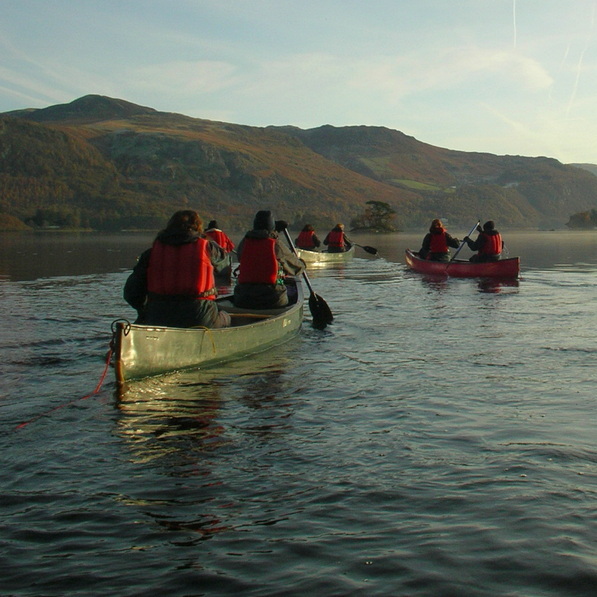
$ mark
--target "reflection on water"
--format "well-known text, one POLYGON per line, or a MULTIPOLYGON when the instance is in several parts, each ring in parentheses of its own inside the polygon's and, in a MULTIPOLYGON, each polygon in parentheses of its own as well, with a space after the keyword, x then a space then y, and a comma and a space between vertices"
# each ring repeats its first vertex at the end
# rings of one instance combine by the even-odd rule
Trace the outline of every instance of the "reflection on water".
POLYGON ((118 420, 119 431, 130 444, 135 462, 146 462, 160 458, 169 457, 174 454, 182 460, 177 463, 177 468, 196 458, 196 453, 215 447, 224 430, 217 422, 217 415, 220 404, 218 385, 201 382, 188 384, 183 383, 173 384, 164 379, 153 379, 137 383, 124 392, 119 392, 117 399, 117 406, 122 416, 118 420))
POLYGON ((419 275, 415 273, 408 273, 415 278, 419 278, 424 286, 430 289, 440 292, 448 287, 449 279, 445 276, 439 276, 419 275))
MULTIPOLYGON (((207 370, 191 370, 129 383, 121 388, 117 387, 115 391, 116 404, 121 416, 118 421, 119 431, 130 444, 135 461, 146 462, 166 457, 172 474, 179 474, 191 462, 195 462, 198 453, 221 448, 226 442, 227 430, 220 423, 219 416, 222 408, 230 408, 229 404, 223 403, 220 393, 221 386, 226 387, 232 377, 236 385, 235 408, 242 406, 246 412, 274 407, 285 408, 279 397, 285 393, 283 359, 278 358, 276 363, 271 364, 271 355, 255 355, 250 362, 240 361, 207 370)), ((275 432, 285 425, 278 420, 252 425, 249 418, 243 425, 243 432, 263 436, 275 432)))
POLYGON ((499 293, 506 289, 513 288, 518 288, 520 284, 520 280, 506 279, 502 280, 498 279, 485 278, 478 281, 478 287, 480 292, 487 293, 499 293))
POLYGON ((438 292, 444 291, 454 284, 470 284, 472 280, 477 286, 480 293, 499 293, 506 290, 519 288, 520 280, 516 279, 482 278, 474 278, 470 279, 462 278, 451 278, 444 276, 435 276, 425 275, 409 272, 406 274, 411 278, 419 279, 423 286, 438 292))
MULTIPOLYGON (((116 420, 117 432, 127 447, 132 465, 152 468, 171 478, 185 481, 174 493, 167 488, 146 490, 141 497, 126 496, 121 498, 124 503, 151 518, 162 531, 184 538, 184 545, 188 547, 217 535, 238 530, 238 518, 248 487, 234 488, 235 482, 228 471, 238 467, 249 472, 255 456, 238 452, 238 444, 241 440, 249 451, 277 436, 282 437, 292 411, 292 403, 286 398, 288 387, 284 378, 286 361, 282 351, 274 361, 266 355, 255 355, 251 362, 233 362, 224 367, 201 371, 185 371, 164 376, 130 383, 126 388, 116 390, 115 394, 118 416, 116 420), (232 379, 235 391, 230 392, 232 379)), ((172 539, 176 544, 181 539, 172 539)))
POLYGON ((94 274, 119 271, 123 269, 132 269, 142 251, 151 246, 154 234, 142 233, 93 233, 28 232, 24 233, 0 233, 0 276, 13 280, 31 280, 50 277, 94 274))

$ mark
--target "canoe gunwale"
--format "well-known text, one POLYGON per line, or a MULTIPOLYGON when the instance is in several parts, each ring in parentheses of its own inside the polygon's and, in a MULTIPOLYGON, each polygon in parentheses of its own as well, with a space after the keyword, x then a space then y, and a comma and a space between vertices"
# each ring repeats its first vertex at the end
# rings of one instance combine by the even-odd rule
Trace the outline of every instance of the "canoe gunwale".
POLYGON ((457 260, 445 262, 437 261, 429 261, 419 258, 417 254, 409 249, 406 249, 405 253, 407 266, 415 272, 433 276, 473 278, 487 278, 518 279, 520 272, 520 257, 515 257, 489 262, 471 262, 467 260, 457 260))
POLYGON ((308 264, 333 264, 344 263, 353 259, 355 252, 355 244, 348 251, 340 252, 330 252, 326 250, 320 251, 312 251, 305 249, 296 248, 299 258, 303 259, 308 264))

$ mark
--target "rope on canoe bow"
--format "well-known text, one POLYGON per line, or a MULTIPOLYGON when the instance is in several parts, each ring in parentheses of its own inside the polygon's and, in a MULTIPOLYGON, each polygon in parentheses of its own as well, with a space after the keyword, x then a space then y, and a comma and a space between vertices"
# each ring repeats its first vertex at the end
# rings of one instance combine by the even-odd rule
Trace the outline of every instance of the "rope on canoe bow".
POLYGON ((123 332, 125 336, 130 332, 131 326, 130 321, 124 318, 122 318, 113 321, 111 325, 112 336, 112 340, 111 344, 112 348, 118 330, 117 325, 122 322, 123 326, 123 332))

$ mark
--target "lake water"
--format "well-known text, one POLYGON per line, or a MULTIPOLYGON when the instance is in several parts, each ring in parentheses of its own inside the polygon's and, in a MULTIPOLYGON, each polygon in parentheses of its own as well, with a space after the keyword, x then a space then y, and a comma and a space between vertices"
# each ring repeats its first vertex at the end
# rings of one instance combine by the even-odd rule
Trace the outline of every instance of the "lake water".
POLYGON ((245 361, 203 372, 191 371, 138 382, 118 397, 111 369, 99 390, 113 319, 135 316, 122 299, 122 286, 138 254, 149 245, 153 235, 0 235, 0 451, 0 594, 20 596, 360 595, 451 596, 595 596, 597 589, 597 463, 595 398, 597 233, 515 232, 504 235, 510 255, 521 255, 522 279, 516 284, 490 284, 474 279, 427 279, 404 269, 404 248, 418 248, 421 235, 355 236, 357 242, 379 248, 379 259, 362 252, 347 266, 312 269, 310 281, 335 314, 335 323, 322 332, 309 326, 309 309, 298 340, 245 361))

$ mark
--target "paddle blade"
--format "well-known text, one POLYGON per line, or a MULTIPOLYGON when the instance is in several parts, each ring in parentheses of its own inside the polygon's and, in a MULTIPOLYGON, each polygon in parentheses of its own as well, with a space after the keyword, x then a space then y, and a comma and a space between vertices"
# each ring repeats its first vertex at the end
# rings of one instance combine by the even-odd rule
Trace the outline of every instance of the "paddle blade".
POLYGON ((309 298, 309 306, 313 319, 313 326, 317 329, 324 329, 327 325, 332 323, 334 318, 330 309, 326 302, 319 296, 316 293, 312 292, 309 298))
POLYGON ((378 250, 376 248, 369 246, 362 246, 361 248, 367 252, 373 255, 377 255, 378 254, 378 250))

